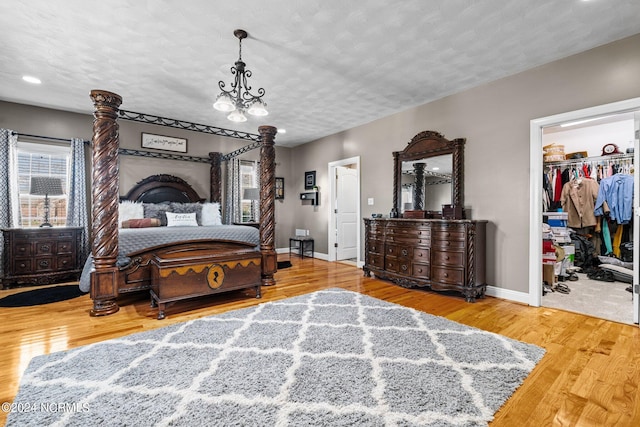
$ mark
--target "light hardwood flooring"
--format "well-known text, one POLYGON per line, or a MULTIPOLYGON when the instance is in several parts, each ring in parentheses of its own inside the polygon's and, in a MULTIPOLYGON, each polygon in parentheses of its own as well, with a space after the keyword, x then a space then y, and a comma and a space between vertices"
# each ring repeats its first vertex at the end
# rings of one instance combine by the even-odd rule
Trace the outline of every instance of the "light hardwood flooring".
MULTIPOLYGON (((363 277, 362 270, 344 263, 330 263, 315 259, 292 257, 293 267, 276 272, 277 285, 263 288, 263 299, 256 300, 250 291, 240 291, 177 303, 167 308, 167 319, 156 321, 156 310, 149 307, 147 296, 129 297, 121 301, 120 311, 113 315, 97 318, 90 317, 91 299, 86 296, 63 302, 24 308, 0 308, 0 402, 11 402, 17 393, 20 377, 32 357, 169 325, 191 319, 332 287, 340 287, 444 317, 448 319, 544 347, 548 352, 523 384, 496 415, 491 426, 640 426, 640 329, 636 326, 622 324, 550 308, 536 308, 489 297, 468 304, 459 296, 438 294, 422 290, 410 290, 373 278, 363 277)), ((0 290, 0 297, 26 289, 0 290)), ((0 412, 0 425, 4 425, 7 415, 0 412)))

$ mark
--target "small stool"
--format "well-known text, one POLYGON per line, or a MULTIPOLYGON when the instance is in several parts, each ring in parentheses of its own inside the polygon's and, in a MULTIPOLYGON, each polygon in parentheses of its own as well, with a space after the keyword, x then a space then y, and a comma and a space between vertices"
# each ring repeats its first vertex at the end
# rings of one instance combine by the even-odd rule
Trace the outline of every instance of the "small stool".
POLYGON ((296 250, 301 258, 304 258, 305 253, 310 254, 306 256, 313 258, 314 256, 314 240, 312 237, 304 236, 296 236, 289 239, 289 256, 291 256, 292 251, 296 250))

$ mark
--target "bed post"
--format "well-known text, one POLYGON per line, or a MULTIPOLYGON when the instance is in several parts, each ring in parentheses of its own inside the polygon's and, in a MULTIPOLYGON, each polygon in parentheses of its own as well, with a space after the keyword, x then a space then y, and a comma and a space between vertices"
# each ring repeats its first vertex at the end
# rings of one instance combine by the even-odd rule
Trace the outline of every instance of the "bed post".
POLYGON ((210 202, 215 202, 222 203, 221 196, 222 181, 221 177, 222 157, 222 153, 218 152, 210 152, 209 155, 211 167, 210 168, 210 202))
POLYGON ((260 162, 260 248, 262 255, 262 285, 265 286, 275 285, 274 275, 277 270, 277 257, 274 246, 275 226, 275 156, 274 137, 277 131, 276 127, 270 126, 260 126, 259 131, 261 138, 260 162))
POLYGON ((90 295, 93 300, 93 308, 90 313, 91 316, 102 316, 117 312, 119 308, 116 302, 118 291, 118 282, 116 262, 118 253, 118 228, 119 176, 118 169, 119 127, 116 121, 119 107, 123 99, 117 94, 101 90, 92 90, 90 96, 95 108, 93 125, 92 152, 93 163, 92 175, 92 253, 94 260, 95 270, 91 275, 90 295))

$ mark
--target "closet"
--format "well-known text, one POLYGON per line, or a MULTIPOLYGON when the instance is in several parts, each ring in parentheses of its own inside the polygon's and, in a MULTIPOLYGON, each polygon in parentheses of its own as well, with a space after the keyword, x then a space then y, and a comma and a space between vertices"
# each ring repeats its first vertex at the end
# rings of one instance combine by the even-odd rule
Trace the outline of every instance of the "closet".
POLYGON ((543 265, 543 306, 559 308, 626 323, 633 323, 633 309, 631 289, 633 276, 633 230, 634 163, 634 129, 633 112, 545 128, 543 132, 543 192, 542 196, 543 226, 543 265))

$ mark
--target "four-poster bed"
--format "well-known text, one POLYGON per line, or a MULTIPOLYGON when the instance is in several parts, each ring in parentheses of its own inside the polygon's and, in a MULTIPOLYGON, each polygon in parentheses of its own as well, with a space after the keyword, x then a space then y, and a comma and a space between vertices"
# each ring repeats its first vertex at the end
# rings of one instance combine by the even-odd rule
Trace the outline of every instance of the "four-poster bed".
MULTIPOLYGON (((152 273, 157 275, 162 266, 172 264, 174 274, 192 274, 196 270, 208 269, 227 273, 234 269, 233 274, 223 275, 229 284, 219 287, 221 291, 255 286, 259 298, 259 285, 275 285, 274 274, 277 268, 275 247, 275 156, 274 139, 277 128, 270 126, 260 126, 260 208, 259 255, 255 257, 255 248, 248 244, 229 239, 209 238, 205 239, 197 238, 170 242, 141 249, 126 254, 129 260, 126 265, 118 265, 119 244, 118 206, 120 201, 118 176, 119 126, 117 122, 118 113, 122 98, 118 95, 104 90, 93 90, 90 95, 94 105, 93 139, 92 228, 92 255, 94 268, 90 275, 90 294, 93 301, 92 316, 102 316, 117 312, 119 308, 116 299, 121 293, 152 289, 152 273), (201 259, 201 263, 193 263, 193 259, 201 259), (175 260, 184 260, 182 268, 179 261, 175 260)), ((126 196, 140 202, 152 192, 156 194, 166 192, 185 197, 184 201, 193 202, 202 200, 186 182, 161 176, 165 178, 142 180, 126 196)), ((210 201, 221 202, 221 165, 223 157, 221 153, 210 153, 211 172, 210 185, 210 201)), ((209 289, 218 289, 218 284, 208 281, 209 289)), ((159 196, 163 201, 165 196, 159 196)))

